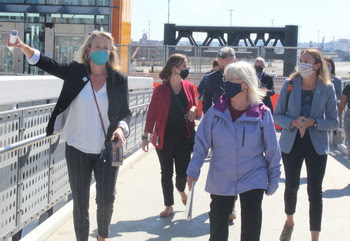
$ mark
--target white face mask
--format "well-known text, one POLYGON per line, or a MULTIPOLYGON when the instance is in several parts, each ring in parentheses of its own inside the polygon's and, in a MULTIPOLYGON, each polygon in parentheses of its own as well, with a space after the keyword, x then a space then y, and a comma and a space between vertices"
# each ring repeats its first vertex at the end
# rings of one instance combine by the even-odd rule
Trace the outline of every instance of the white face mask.
POLYGON ((298 65, 298 69, 300 74, 302 77, 303 78, 307 78, 313 74, 314 72, 314 70, 312 68, 313 64, 309 63, 300 62, 298 65))

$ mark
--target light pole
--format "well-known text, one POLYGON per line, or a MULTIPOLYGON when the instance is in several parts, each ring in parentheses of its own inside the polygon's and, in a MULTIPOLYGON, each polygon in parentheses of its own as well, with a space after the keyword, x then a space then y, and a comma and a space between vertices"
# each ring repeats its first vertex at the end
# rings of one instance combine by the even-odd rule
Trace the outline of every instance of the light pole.
POLYGON ((273 24, 275 20, 275 19, 270 19, 271 21, 271 25, 273 28, 273 24))
POLYGON ((298 30, 298 45, 299 47, 301 42, 300 41, 301 35, 301 31, 302 25, 299 25, 298 30))
POLYGON ((170 0, 168 0, 168 25, 170 22, 170 0))
POLYGON ((232 26, 232 12, 236 10, 232 9, 229 9, 228 11, 230 12, 230 26, 232 26))

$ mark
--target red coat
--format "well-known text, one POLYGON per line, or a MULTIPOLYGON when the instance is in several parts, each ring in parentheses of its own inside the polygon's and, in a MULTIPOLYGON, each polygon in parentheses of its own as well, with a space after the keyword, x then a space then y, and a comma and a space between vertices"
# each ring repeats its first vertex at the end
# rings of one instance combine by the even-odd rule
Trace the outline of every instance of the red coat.
MULTIPOLYGON (((152 143, 157 149, 162 149, 164 144, 164 134, 167 122, 168 114, 170 106, 171 95, 171 91, 168 85, 162 84, 154 89, 153 94, 147 114, 145 128, 145 132, 149 133, 153 133, 152 139, 152 143), (159 145, 156 145, 156 136, 159 136, 159 145)), ((188 101, 187 112, 189 111, 192 106, 196 106, 195 93, 194 89, 193 84, 186 80, 182 80, 182 86, 188 101)), ((194 121, 192 124, 194 125, 194 121)))

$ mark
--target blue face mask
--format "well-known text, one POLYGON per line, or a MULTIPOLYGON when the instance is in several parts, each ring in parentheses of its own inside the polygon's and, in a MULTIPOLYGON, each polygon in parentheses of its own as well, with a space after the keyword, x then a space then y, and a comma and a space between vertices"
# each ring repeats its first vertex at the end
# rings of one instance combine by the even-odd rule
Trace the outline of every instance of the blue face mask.
POLYGON ((97 65, 104 65, 109 59, 109 55, 105 52, 106 51, 100 50, 96 52, 91 52, 90 56, 92 61, 97 65))
POLYGON ((225 96, 230 99, 234 97, 242 91, 241 87, 241 83, 234 83, 227 81, 224 84, 225 92, 225 96))

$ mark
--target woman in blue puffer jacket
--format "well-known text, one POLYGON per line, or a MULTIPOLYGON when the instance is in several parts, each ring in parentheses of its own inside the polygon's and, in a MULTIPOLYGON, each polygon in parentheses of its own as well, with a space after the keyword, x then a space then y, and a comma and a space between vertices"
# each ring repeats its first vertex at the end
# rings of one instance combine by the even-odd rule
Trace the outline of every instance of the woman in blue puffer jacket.
POLYGON ((264 105, 261 101, 265 93, 260 90, 255 72, 251 65, 246 62, 239 62, 228 65, 225 70, 225 93, 208 111, 199 125, 195 140, 193 156, 187 169, 188 183, 190 188, 193 181, 198 179, 201 167, 207 155, 208 149, 212 148, 212 155, 205 190, 211 194, 210 215, 210 241, 221 241, 228 240, 228 217, 231 212, 232 206, 235 196, 239 194, 241 206, 241 241, 258 241, 260 237, 262 214, 261 206, 264 193, 271 196, 277 189, 280 176, 280 164, 281 154, 270 109, 264 105))

